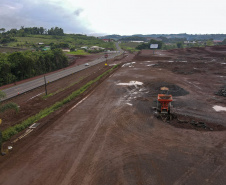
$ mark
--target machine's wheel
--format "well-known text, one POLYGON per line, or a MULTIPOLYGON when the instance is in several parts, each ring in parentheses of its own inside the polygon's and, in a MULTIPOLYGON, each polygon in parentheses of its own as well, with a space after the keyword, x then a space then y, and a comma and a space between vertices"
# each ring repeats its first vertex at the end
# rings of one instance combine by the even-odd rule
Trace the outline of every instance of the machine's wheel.
POLYGON ((161 112, 161 104, 158 100, 157 102, 157 111, 160 112, 161 112))
POLYGON ((168 114, 170 114, 171 108, 171 101, 168 105, 168 114))

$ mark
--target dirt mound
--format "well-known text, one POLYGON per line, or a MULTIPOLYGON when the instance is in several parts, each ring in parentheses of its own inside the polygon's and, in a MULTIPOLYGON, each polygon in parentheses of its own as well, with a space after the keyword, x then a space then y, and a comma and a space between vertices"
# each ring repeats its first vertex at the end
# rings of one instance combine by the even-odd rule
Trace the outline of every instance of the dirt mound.
POLYGON ((225 57, 226 55, 222 53, 218 53, 221 51, 226 51, 226 46, 213 46, 209 47, 196 47, 190 48, 176 49, 168 50, 168 53, 182 55, 188 55, 192 54, 205 55, 211 57, 225 57))
POLYGON ((153 55, 153 51, 151 50, 143 50, 139 52, 138 52, 136 56, 135 55, 134 60, 139 61, 155 60, 169 60, 172 58, 170 57, 165 57, 153 55))
POLYGON ((161 87, 167 87, 169 89, 168 94, 171 94, 173 96, 184 96, 190 93, 177 85, 166 82, 159 82, 157 83, 145 83, 145 88, 147 88, 149 92, 148 95, 154 96, 153 95, 157 96, 157 94, 164 93, 161 91, 161 87))
POLYGON ((194 48, 190 48, 176 49, 168 50, 169 53, 176 54, 185 54, 187 55, 192 53, 193 54, 203 54, 207 53, 206 49, 205 48, 201 48, 195 47, 194 48))
POLYGON ((148 56, 149 55, 145 56, 138 55, 134 57, 134 60, 139 61, 155 60, 169 60, 172 58, 170 57, 165 57, 151 56, 150 55, 148 56))
POLYGON ((209 49, 213 51, 226 51, 226 45, 221 45, 223 46, 218 46, 210 47, 209 49))
POLYGON ((217 93, 214 94, 221 96, 226 97, 226 86, 222 87, 217 93))
POLYGON ((173 113, 174 114, 170 114, 164 115, 155 113, 155 116, 159 119, 163 120, 163 121, 168 123, 173 126, 178 128, 189 129, 193 129, 201 131, 222 131, 226 130, 226 128, 225 126, 213 123, 207 122, 190 117, 177 114, 173 113))

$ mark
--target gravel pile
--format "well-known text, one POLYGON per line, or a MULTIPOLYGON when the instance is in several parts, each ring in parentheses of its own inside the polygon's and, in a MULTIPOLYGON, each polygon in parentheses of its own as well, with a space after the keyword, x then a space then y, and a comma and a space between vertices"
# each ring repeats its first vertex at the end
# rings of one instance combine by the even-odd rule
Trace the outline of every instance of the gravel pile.
POLYGON ((216 93, 214 94, 221 96, 226 97, 226 86, 223 86, 225 87, 221 87, 223 88, 221 89, 216 93))
POLYGON ((165 82, 156 82, 158 83, 154 82, 156 83, 146 83, 144 84, 145 88, 150 92, 146 95, 153 96, 151 95, 164 94, 167 93, 162 91, 161 90, 162 87, 167 87, 169 89, 168 94, 172 95, 173 97, 176 96, 184 96, 190 93, 179 86, 176 85, 171 83, 165 82))

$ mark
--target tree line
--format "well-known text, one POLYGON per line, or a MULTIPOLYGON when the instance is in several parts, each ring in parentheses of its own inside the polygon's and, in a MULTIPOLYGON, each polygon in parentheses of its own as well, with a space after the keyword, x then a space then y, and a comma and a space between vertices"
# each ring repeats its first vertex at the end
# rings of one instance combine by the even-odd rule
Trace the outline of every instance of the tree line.
POLYGON ((56 27, 54 28, 53 26, 51 29, 47 29, 42 27, 24 27, 22 25, 20 29, 11 29, 7 31, 6 30, 5 28, 0 28, 0 44, 4 44, 12 41, 16 41, 16 39, 12 37, 24 37, 28 35, 50 35, 63 36, 64 34, 64 32, 62 28, 56 27))
POLYGON ((0 32, 2 35, 6 35, 10 34, 16 36, 35 35, 45 35, 43 34, 50 35, 60 35, 60 36, 64 35, 64 32, 62 28, 56 27, 52 27, 51 29, 47 29, 43 27, 27 27, 21 26, 21 28, 20 29, 16 29, 14 28, 7 31, 6 30, 5 28, 1 28, 0 31, 0 32))
POLYGON ((146 43, 143 43, 137 46, 136 49, 140 50, 145 49, 150 49, 150 44, 158 44, 158 48, 156 49, 162 49, 163 43, 162 41, 159 41, 152 39, 151 38, 150 42, 146 43))
POLYGON ((21 80, 29 78, 49 72, 57 70, 68 66, 68 60, 67 58, 61 49, 53 49, 55 50, 43 51, 44 52, 38 51, 27 51, 23 52, 5 53, 0 53, 0 86, 12 83, 14 83, 21 80))

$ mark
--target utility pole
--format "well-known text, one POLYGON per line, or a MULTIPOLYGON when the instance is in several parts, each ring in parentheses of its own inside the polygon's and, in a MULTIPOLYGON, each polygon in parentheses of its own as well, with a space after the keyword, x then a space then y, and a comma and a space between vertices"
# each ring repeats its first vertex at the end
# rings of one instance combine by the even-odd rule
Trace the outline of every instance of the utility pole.
POLYGON ((45 88, 46 96, 47 94, 47 89, 46 78, 44 74, 44 76, 45 88))
POLYGON ((107 66, 107 62, 108 54, 106 52, 105 55, 106 61, 105 66, 107 66))

